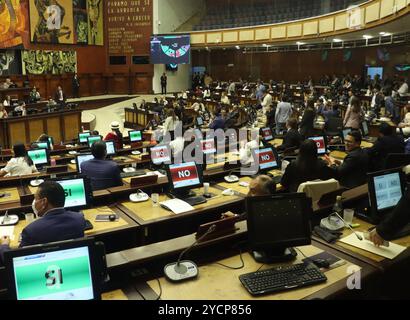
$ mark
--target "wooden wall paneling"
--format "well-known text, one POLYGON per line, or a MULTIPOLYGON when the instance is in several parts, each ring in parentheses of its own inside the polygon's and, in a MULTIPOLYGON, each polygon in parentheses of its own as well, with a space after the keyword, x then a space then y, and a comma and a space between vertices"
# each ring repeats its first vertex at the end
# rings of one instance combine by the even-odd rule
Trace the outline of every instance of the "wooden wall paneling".
POLYGON ((45 127, 45 120, 40 118, 41 119, 36 120, 32 119, 28 121, 27 120, 28 132, 28 139, 30 139, 26 142, 32 142, 37 141, 38 137, 42 134, 46 132, 45 127))
POLYGON ((133 93, 137 93, 152 92, 152 78, 148 75, 136 75, 133 79, 133 93))
POLYGON ((53 137, 54 141, 55 144, 59 144, 62 140, 62 132, 61 128, 60 117, 53 117, 55 118, 50 118, 46 119, 47 127, 47 134, 52 137, 53 137))
POLYGON ((9 144, 12 147, 14 144, 19 143, 29 143, 26 141, 28 141, 26 133, 26 126, 24 122, 18 122, 14 123, 10 123, 9 126, 9 130, 8 134, 10 139, 9 144))
POLYGON ((67 141, 75 139, 78 137, 78 134, 81 130, 81 113, 75 114, 63 114, 62 117, 62 127, 64 130, 64 140, 67 141))
POLYGON ((80 97, 84 97, 91 96, 92 94, 91 86, 90 82, 90 78, 89 74, 84 74, 79 77, 80 82, 80 91, 79 93, 80 97))
POLYGON ((105 80, 102 75, 103 74, 93 74, 89 76, 89 82, 92 94, 93 95, 104 95, 106 92, 106 85, 105 80))
POLYGON ((128 80, 129 80, 128 75, 122 74, 114 74, 114 76, 110 79, 109 86, 109 90, 108 94, 127 94, 129 85, 128 80))

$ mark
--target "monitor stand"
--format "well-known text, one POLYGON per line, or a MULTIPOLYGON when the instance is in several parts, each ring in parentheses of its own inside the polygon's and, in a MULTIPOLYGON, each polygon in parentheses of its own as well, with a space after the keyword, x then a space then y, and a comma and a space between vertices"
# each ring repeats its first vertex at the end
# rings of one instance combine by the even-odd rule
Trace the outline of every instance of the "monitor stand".
POLYGON ((171 193, 174 197, 184 201, 193 206, 205 203, 207 202, 206 198, 202 196, 196 196, 196 194, 194 191, 190 190, 182 192, 178 191, 175 191, 171 193))
POLYGON ((267 264, 286 262, 288 262, 292 261, 296 259, 297 253, 294 248, 285 248, 287 249, 268 250, 258 251, 252 250, 252 254, 255 260, 256 261, 260 263, 267 264))

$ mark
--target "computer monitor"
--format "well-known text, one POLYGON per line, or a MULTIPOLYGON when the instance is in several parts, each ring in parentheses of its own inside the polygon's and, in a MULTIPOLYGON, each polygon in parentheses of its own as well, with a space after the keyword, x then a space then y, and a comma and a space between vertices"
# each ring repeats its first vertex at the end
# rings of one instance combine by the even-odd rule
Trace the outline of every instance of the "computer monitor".
POLYGON ((254 149, 252 150, 254 162, 259 163, 259 171, 263 173, 264 172, 268 172, 268 171, 281 168, 281 161, 276 149, 273 147, 267 147, 269 148, 258 149, 254 149))
POLYGON ((102 136, 90 136, 88 137, 87 138, 87 143, 90 148, 91 148, 94 143, 100 141, 102 141, 102 136))
POLYGON ((200 143, 201 150, 204 155, 215 154, 217 151, 215 145, 215 140, 213 139, 207 139, 205 140, 201 140, 200 143))
POLYGON ((88 142, 87 139, 87 138, 91 136, 91 133, 90 132, 86 132, 84 133, 79 133, 78 136, 79 143, 86 144, 88 142))
POLYGON ((27 247, 5 252, 4 259, 8 281, 8 294, 10 299, 15 300, 99 300, 101 297, 99 266, 101 259, 98 254, 93 239, 88 239, 74 240, 27 247))
POLYGON ((203 186, 203 179, 201 167, 197 166, 195 162, 186 162, 188 163, 174 164, 167 166, 167 172, 169 184, 172 193, 176 195, 181 198, 189 197, 191 189, 198 188, 203 186))
POLYGON ((318 154, 319 156, 324 155, 327 153, 327 142, 325 137, 323 136, 320 136, 316 137, 310 137, 309 140, 313 140, 317 144, 318 154))
POLYGON ((105 141, 106 144, 107 156, 114 156, 116 153, 115 141, 105 141))
POLYGON ((352 131, 352 129, 350 128, 346 128, 348 129, 344 129, 342 132, 343 136, 342 135, 343 141, 345 141, 347 137, 352 131))
POLYGON ((198 127, 199 125, 199 127, 204 125, 204 120, 201 116, 197 116, 199 117, 196 117, 196 123, 198 127))
POLYGON ((80 154, 76 156, 76 160, 77 170, 80 174, 81 172, 81 164, 86 161, 88 161, 94 159, 94 157, 91 153, 87 153, 85 154, 80 154))
POLYGON ((153 147, 150 149, 151 153, 151 159, 153 164, 156 165, 161 165, 165 163, 169 163, 171 160, 171 151, 169 146, 167 145, 161 145, 153 147))
POLYGON ((265 141, 272 141, 274 138, 274 136, 271 128, 269 127, 265 127, 267 128, 262 128, 261 130, 262 136, 265 141))
POLYGON ((129 131, 129 134, 130 142, 141 142, 143 138, 142 136, 142 132, 140 131, 129 131))
POLYGON ((405 174, 401 168, 394 168, 396 169, 391 169, 368 174, 368 186, 369 190, 370 206, 373 217, 377 220, 384 217, 387 214, 396 206, 403 196, 405 191, 406 181, 405 174))
POLYGON ((34 148, 34 149, 38 149, 37 148, 50 150, 50 143, 48 142, 33 142, 32 145, 34 148))
POLYGON ((361 128, 363 137, 365 137, 369 135, 369 128, 368 123, 367 121, 363 121, 361 124, 361 128))
POLYGON ((250 243, 255 260, 262 263, 269 263, 293 260, 296 256, 295 250, 290 247, 297 246, 302 246, 311 244, 311 231, 310 220, 313 212, 311 200, 303 193, 286 194, 257 197, 250 197, 246 198, 246 205, 248 232, 250 243))
POLYGON ((64 208, 74 210, 78 209, 78 210, 86 208, 90 206, 92 201, 92 192, 89 179, 85 177, 69 177, 62 179, 56 179, 54 180, 62 186, 65 192, 65 203, 64 208))
POLYGON ((40 167, 49 164, 49 154, 47 150, 48 149, 32 149, 34 150, 29 150, 27 153, 29 158, 32 160, 34 165, 40 167))
POLYGON ((49 137, 48 140, 48 141, 50 145, 50 146, 54 146, 54 141, 53 137, 49 137))

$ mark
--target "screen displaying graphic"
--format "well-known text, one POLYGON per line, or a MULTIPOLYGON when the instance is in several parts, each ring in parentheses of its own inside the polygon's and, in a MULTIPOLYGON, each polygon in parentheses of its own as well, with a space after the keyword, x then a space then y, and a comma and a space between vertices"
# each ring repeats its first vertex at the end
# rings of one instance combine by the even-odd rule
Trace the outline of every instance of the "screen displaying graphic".
POLYGON ((151 64, 190 64, 190 35, 173 35, 171 36, 155 36, 151 37, 151 64))
POLYGON ((174 189, 195 186, 200 184, 199 176, 195 162, 188 162, 190 163, 170 165, 169 169, 171 174, 171 177, 174 189))
POLYGON ((402 197, 402 191, 400 178, 400 174, 398 172, 390 174, 374 177, 375 194, 376 194, 377 209, 381 210, 389 208, 396 206, 402 197))
POLYGON ((86 161, 88 161, 94 159, 94 156, 91 154, 87 154, 85 155, 81 155, 77 156, 77 169, 80 174, 81 172, 81 164, 86 161))
POLYGON ((33 161, 34 165, 43 165, 48 163, 47 150, 45 149, 35 149, 37 150, 32 150, 28 151, 28 155, 31 159, 33 161))
POLYGON ((278 162, 276 158, 272 149, 270 148, 265 148, 267 149, 263 149, 255 150, 255 154, 258 158, 259 164, 260 169, 262 170, 274 168, 278 167, 278 162))
POLYGON ((79 136, 79 142, 82 143, 87 143, 87 138, 91 136, 91 133, 89 132, 85 133, 80 133, 79 136))
POLYGON ((383 78, 383 74, 384 70, 383 67, 368 67, 367 70, 367 76, 370 76, 373 81, 376 75, 379 75, 380 80, 381 79, 383 78))
POLYGON ((324 137, 312 137, 308 139, 315 141, 317 146, 318 151, 318 155, 323 155, 327 153, 325 139, 324 137))
POLYGON ((45 149, 49 149, 49 143, 45 142, 37 142, 34 144, 36 144, 38 148, 45 149))
POLYGON ((64 188, 65 194, 65 208, 69 208, 85 206, 87 205, 86 190, 85 191, 84 179, 73 179, 71 180, 56 181, 64 188))
POLYGON ((166 66, 166 70, 169 71, 175 72, 178 71, 178 64, 167 64, 166 66))
POLYGON ((269 128, 263 128, 262 131, 263 138, 265 141, 269 141, 273 140, 274 137, 273 136, 272 130, 269 128))
POLYGON ((107 155, 109 156, 117 154, 116 153, 115 146, 115 142, 113 141, 107 141, 106 144, 107 155))
POLYGON ((102 141, 102 137, 100 136, 91 136, 87 138, 88 143, 89 147, 93 147, 92 146, 95 142, 102 141))
POLYGON ((201 143, 201 149, 203 153, 207 155, 208 154, 212 154, 216 153, 215 143, 214 139, 208 139, 206 140, 202 140, 201 143))
POLYGON ((151 148, 151 158, 154 165, 159 165, 171 161, 170 152, 168 146, 159 146, 151 148))
POLYGON ((203 118, 202 117, 198 117, 196 118, 197 124, 198 126, 202 126, 204 123, 203 118))
POLYGON ((17 295, 17 300, 89 300, 94 299, 92 276, 90 262, 90 256, 88 247, 81 247, 79 248, 62 250, 20 257, 13 258, 13 265, 15 280, 15 284, 17 295))
POLYGON ((352 131, 352 129, 346 129, 344 130, 343 131, 343 138, 345 141, 347 137, 352 131))
POLYGON ((131 142, 138 142, 142 141, 142 132, 140 131, 130 131, 129 133, 129 137, 131 142))

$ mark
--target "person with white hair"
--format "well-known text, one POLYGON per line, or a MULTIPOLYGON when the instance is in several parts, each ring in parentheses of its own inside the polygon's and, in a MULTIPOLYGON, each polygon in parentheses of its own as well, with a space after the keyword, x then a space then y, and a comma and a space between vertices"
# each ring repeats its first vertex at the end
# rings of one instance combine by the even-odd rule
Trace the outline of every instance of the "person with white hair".
POLYGON ((111 132, 107 134, 104 140, 105 141, 115 141, 116 149, 118 150, 123 148, 123 136, 120 130, 120 125, 118 121, 113 121, 110 126, 111 128, 111 132))

